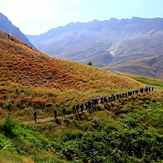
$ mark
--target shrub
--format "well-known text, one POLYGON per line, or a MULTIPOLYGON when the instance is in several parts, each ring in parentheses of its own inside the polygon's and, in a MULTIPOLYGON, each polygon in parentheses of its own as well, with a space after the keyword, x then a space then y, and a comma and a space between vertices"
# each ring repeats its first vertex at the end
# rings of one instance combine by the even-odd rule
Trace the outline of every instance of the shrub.
POLYGON ((11 138, 15 137, 14 129, 15 125, 15 123, 12 118, 7 117, 5 120, 6 121, 4 121, 0 124, 0 128, 3 134, 7 137, 11 138))
POLYGON ((82 136, 82 132, 78 130, 68 130, 64 132, 66 133, 65 134, 67 138, 67 140, 72 140, 77 138, 81 138, 82 136))
POLYGON ((108 134, 112 131, 117 131, 117 129, 114 125, 110 124, 107 124, 104 129, 104 131, 108 134))
POLYGON ((92 66, 93 65, 92 62, 88 62, 87 65, 91 65, 92 66))

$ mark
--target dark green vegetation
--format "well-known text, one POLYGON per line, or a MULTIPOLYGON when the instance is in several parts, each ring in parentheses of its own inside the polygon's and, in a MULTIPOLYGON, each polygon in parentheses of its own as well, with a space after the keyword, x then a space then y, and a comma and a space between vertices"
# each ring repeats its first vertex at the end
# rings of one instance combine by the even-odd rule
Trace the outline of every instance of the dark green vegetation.
POLYGON ((91 65, 92 66, 93 65, 92 62, 88 62, 87 65, 91 65))
POLYGON ((163 160, 163 116, 162 118, 163 110, 163 92, 157 89, 153 92, 135 95, 124 99, 117 100, 111 103, 100 104, 93 109, 91 113, 86 112, 75 115, 68 116, 65 120, 60 119, 61 124, 56 124, 54 120, 42 123, 30 125, 18 123, 16 119, 8 118, 4 118, 0 123, 0 159, 7 153, 12 161, 15 160, 21 162, 26 159, 29 162, 81 162, 99 163, 120 162, 131 162, 135 163, 140 162, 144 163, 159 162, 163 160))

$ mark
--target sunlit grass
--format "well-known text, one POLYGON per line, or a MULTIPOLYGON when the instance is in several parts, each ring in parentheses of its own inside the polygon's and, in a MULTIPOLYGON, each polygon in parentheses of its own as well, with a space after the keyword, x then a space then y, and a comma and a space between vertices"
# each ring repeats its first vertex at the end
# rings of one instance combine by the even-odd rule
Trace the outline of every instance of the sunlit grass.
POLYGON ((150 78, 144 77, 140 77, 142 76, 138 77, 140 76, 136 77, 132 77, 133 79, 144 84, 158 87, 163 87, 163 81, 158 79, 158 80, 150 78))

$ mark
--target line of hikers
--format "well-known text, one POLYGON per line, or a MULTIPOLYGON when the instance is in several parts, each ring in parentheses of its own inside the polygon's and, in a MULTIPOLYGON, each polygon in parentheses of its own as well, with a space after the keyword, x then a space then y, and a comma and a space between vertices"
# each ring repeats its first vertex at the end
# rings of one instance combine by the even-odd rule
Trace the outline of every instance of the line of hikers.
MULTIPOLYGON (((95 105, 99 103, 99 100, 101 104, 103 104, 107 102, 111 102, 116 100, 117 99, 118 99, 134 95, 134 94, 138 94, 140 91, 140 93, 149 92, 154 90, 154 87, 150 87, 146 86, 145 88, 140 88, 139 90, 137 89, 138 90, 129 91, 124 93, 112 94, 111 95, 107 97, 108 96, 103 96, 99 98, 99 97, 94 98, 89 100, 85 102, 85 104, 86 111, 90 111, 95 105)), ((82 104, 81 102, 80 106, 78 102, 77 104, 73 105, 72 109, 72 113, 75 114, 79 112, 79 108, 81 112, 83 112, 84 106, 83 102, 82 104)))
MULTIPOLYGON (((108 96, 97 97, 89 100, 84 103, 78 104, 80 103, 78 103, 74 105, 73 105, 72 109, 72 113, 75 114, 81 112, 83 112, 84 108, 84 104, 85 105, 85 109, 90 112, 90 111, 95 105, 99 104, 99 100, 101 104, 103 104, 109 102, 116 101, 114 100, 118 99, 134 95, 134 94, 138 94, 140 91, 140 93, 149 92, 154 90, 154 87, 146 86, 145 88, 141 88, 136 90, 130 91, 124 93, 112 94, 111 95, 107 97, 108 96)), ((66 117, 66 108, 65 106, 62 110, 62 115, 65 119, 66 117)), ((56 109, 54 109, 54 117, 57 122, 58 110, 56 109)), ((34 120, 36 123, 37 116, 39 111, 35 110, 33 116, 34 114, 34 120)))

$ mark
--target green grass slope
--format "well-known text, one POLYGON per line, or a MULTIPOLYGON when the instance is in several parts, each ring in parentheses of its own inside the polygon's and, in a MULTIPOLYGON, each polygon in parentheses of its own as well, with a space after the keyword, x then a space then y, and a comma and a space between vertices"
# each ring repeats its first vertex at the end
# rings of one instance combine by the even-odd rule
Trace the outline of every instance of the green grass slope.
POLYGON ((25 123, 27 115, 22 114, 23 119, 19 120, 19 114, 13 115, 11 113, 11 118, 3 118, 0 123, 0 158, 6 162, 75 162, 117 162, 131 162, 135 163, 139 162, 141 163, 159 162, 163 162, 163 156, 162 152, 163 148, 163 139, 162 112, 163 114, 162 90, 155 90, 151 92, 139 94, 126 98, 117 100, 110 103, 98 104, 90 113, 86 111, 73 115, 70 112, 66 119, 62 118, 57 119, 61 123, 56 123, 53 118, 53 114, 49 115, 50 119, 46 121, 41 121, 44 117, 41 116, 47 113, 39 111, 39 116, 40 120, 37 124, 33 123, 25 123))

